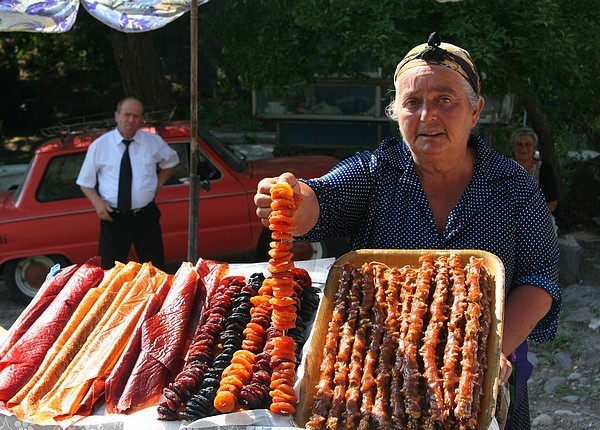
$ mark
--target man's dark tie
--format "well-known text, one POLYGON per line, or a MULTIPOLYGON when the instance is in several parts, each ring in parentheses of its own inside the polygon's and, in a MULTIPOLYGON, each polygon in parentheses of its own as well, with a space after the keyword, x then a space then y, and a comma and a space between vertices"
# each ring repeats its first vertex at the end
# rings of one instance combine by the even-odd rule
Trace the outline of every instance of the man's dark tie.
POLYGON ((132 171, 129 150, 129 146, 132 140, 123 139, 123 143, 125 144, 125 150, 122 157, 120 168, 118 199, 118 210, 122 213, 127 213, 131 208, 131 199, 132 177, 132 171))

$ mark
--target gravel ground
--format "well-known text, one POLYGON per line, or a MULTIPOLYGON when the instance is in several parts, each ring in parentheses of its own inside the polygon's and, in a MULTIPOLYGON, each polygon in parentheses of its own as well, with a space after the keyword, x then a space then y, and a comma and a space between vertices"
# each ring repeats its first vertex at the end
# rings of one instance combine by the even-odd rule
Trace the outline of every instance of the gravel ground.
MULTIPOLYGON (((534 428, 560 430, 600 429, 600 356, 600 228, 596 231, 573 233, 583 252, 579 273, 575 282, 565 285, 561 285, 564 303, 557 335, 554 341, 542 344, 532 344, 530 348, 530 358, 534 365, 533 375, 530 381, 530 395, 532 424, 534 428)), ((20 314, 24 306, 12 300, 5 287, 4 282, 0 281, 0 326, 8 329, 20 314)))
POLYGON ((540 344, 530 344, 530 358, 534 365, 533 375, 529 382, 532 424, 534 428, 560 430, 600 429, 600 256, 600 231, 573 234, 584 251, 577 279, 568 285, 561 285, 563 297, 563 308, 556 338, 551 342, 540 344))

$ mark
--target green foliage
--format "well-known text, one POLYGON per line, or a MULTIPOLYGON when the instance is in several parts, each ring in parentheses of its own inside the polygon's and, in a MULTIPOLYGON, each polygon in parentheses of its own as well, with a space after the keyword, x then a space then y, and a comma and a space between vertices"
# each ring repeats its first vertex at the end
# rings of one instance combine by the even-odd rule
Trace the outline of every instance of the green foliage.
POLYGON ((63 34, 17 33, 3 33, 3 44, 10 46, 10 52, 5 53, 13 57, 18 67, 21 77, 33 80, 57 76, 63 77, 83 73, 104 73, 106 69, 105 64, 112 64, 112 50, 110 49, 108 28, 86 14, 80 16, 76 26, 72 31, 63 34))
POLYGON ((198 107, 198 113, 199 123, 205 127, 210 129, 214 128, 234 130, 257 131, 263 128, 261 122, 252 116, 251 98, 226 101, 219 99, 207 99, 202 101, 198 107))
POLYGON ((381 67, 384 77, 391 78, 396 64, 411 47, 426 41, 428 35, 435 30, 447 41, 468 48, 484 79, 483 86, 485 94, 536 94, 553 124, 571 123, 587 136, 590 144, 600 148, 600 106, 597 102, 597 95, 600 90, 597 67, 600 62, 600 52, 593 43, 600 18, 600 5, 595 0, 510 0, 495 2, 482 2, 478 0, 444 3, 427 0, 398 1, 382 0, 367 2, 360 0, 245 0, 222 0, 219 15, 203 16, 205 32, 218 32, 222 36, 223 58, 229 68, 235 71, 246 88, 258 87, 275 92, 283 92, 303 87, 317 76, 344 75, 358 77, 367 65, 381 67))
POLYGON ((579 169, 584 160, 569 155, 570 152, 579 152, 592 147, 587 136, 580 131, 579 132, 574 128, 572 124, 565 123, 561 123, 555 128, 556 138, 556 150, 560 163, 561 177, 565 190, 571 190, 572 184, 579 169))
MULTIPOLYGON (((106 94, 114 89, 114 83, 120 85, 120 79, 114 63, 108 28, 84 12, 79 17, 74 29, 64 34, 48 34, 13 32, 2 33, 0 40, 0 92, 3 98, 0 114, 6 121, 6 127, 27 128, 38 128, 46 126, 65 116, 76 116, 104 111, 106 94)), ((111 100, 110 107, 112 112, 115 100, 111 100)))
MULTIPOLYGON (((360 79, 365 78, 364 71, 380 68, 384 79, 391 79, 397 63, 410 48, 426 41, 431 31, 438 31, 443 40, 467 48, 483 77, 484 94, 495 96, 513 92, 517 97, 516 113, 524 110, 518 98, 524 94, 534 94, 544 108, 554 132, 557 153, 562 157, 574 141, 600 150, 600 106, 598 102, 600 51, 596 45, 597 24, 600 20, 600 4, 595 0, 504 0, 492 2, 476 0, 442 3, 431 0, 221 0, 206 3, 199 8, 198 19, 199 41, 199 116, 206 124, 229 127, 261 127, 251 116, 251 89, 258 88, 279 94, 304 88, 318 76, 349 76, 360 79)), ((34 126, 40 114, 56 117, 111 111, 120 88, 120 80, 114 61, 109 29, 81 9, 74 29, 64 34, 3 33, 0 43, 0 88, 6 108, 0 105, 0 115, 8 128, 16 115, 20 123, 34 126)), ((184 16, 155 33, 175 97, 184 118, 189 101, 189 16, 184 16)), ((501 144, 502 135, 494 141, 501 144)))

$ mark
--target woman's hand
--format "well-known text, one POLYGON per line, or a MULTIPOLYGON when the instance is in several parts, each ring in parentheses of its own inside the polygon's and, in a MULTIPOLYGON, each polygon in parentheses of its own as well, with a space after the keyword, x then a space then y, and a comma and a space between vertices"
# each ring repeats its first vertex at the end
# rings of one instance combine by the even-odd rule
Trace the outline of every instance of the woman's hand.
POLYGON ((256 193, 254 197, 254 202, 257 208, 255 212, 265 227, 269 227, 269 217, 271 213, 271 206, 270 208, 271 201, 270 190, 275 184, 284 182, 289 184, 292 188, 295 194, 299 196, 301 193, 300 186, 296 178, 292 173, 286 172, 278 177, 266 178, 262 179, 258 184, 256 193))
POLYGON ((499 384, 501 385, 505 385, 509 379, 512 373, 512 364, 502 352, 501 354, 499 374, 499 384))

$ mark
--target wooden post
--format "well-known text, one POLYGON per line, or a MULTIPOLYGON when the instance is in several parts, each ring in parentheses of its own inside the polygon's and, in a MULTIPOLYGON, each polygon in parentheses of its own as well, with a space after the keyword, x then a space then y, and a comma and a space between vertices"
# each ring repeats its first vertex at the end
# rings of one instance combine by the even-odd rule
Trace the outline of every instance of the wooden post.
POLYGON ((198 0, 191 0, 190 19, 190 129, 190 179, 189 217, 188 232, 188 261, 195 265, 198 258, 198 234, 199 212, 199 179, 197 170, 198 160, 198 155, 197 151, 198 145, 197 139, 198 119, 198 51, 198 0))

